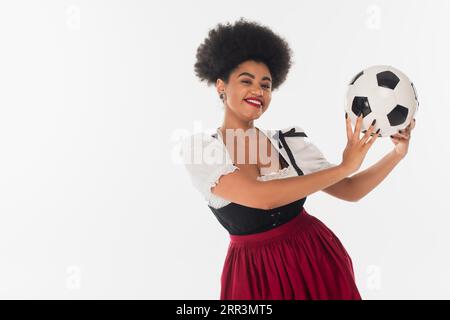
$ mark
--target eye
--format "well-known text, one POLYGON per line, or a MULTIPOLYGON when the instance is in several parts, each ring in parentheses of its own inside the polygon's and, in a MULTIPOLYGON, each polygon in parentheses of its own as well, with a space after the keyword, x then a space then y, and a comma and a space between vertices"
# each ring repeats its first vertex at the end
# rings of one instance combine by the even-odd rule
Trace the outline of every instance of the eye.
MULTIPOLYGON (((270 89, 270 85, 263 85, 262 87, 266 89, 270 89)), ((252 81, 244 80, 241 82, 244 83, 250 84, 251 82, 252 81)))

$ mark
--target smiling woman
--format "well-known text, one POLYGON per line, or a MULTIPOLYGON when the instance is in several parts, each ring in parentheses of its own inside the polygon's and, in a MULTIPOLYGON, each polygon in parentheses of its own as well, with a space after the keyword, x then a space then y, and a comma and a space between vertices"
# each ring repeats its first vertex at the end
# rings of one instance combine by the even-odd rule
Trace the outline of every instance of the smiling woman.
POLYGON ((197 61, 194 67, 197 75, 201 81, 206 81, 208 85, 216 84, 216 88, 224 104, 226 121, 222 127, 222 132, 227 128, 237 128, 243 125, 246 129, 253 127, 253 120, 258 118, 269 108, 272 92, 278 89, 285 80, 292 64, 292 52, 287 42, 268 28, 255 23, 248 23, 242 18, 233 25, 228 24, 224 25, 219 24, 217 28, 209 31, 209 37, 199 47, 197 51, 197 61))
POLYGON ((328 162, 318 148, 310 142, 302 128, 294 125, 284 129, 272 131, 256 128, 253 121, 262 116, 270 105, 273 91, 278 89, 285 80, 291 66, 291 51, 287 42, 267 27, 241 19, 234 24, 218 25, 198 48, 195 71, 200 80, 215 85, 224 107, 224 121, 213 135, 202 133, 193 135, 194 143, 189 138, 182 148, 185 165, 194 185, 204 196, 213 214, 230 234, 230 244, 221 277, 221 299, 361 299, 354 280, 352 262, 341 242, 322 222, 307 213, 303 206, 308 195, 330 186, 343 179, 350 172, 343 166, 337 166, 328 162), (241 162, 240 153, 257 162, 247 163, 247 157, 241 162), (267 165, 263 159, 269 159, 269 172, 262 174, 267 165), (191 154, 202 161, 192 163, 191 154), (204 161, 207 154, 214 161, 204 161), (251 144, 256 141, 259 147, 253 148, 251 144))

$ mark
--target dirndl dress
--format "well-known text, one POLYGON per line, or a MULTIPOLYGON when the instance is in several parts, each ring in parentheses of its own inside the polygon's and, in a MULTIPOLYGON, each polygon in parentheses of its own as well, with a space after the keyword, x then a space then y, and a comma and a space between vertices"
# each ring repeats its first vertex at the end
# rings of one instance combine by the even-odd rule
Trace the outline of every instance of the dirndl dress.
MULTIPOLYGON (((216 134, 203 133, 195 134, 185 141, 182 152, 185 164, 194 186, 202 193, 210 208, 222 225, 229 231, 230 241, 222 271, 220 299, 270 300, 345 299, 361 299, 355 280, 351 258, 336 235, 323 223, 304 209, 306 197, 280 207, 267 210, 252 208, 237 204, 221 198, 211 193, 211 187, 218 183, 220 177, 238 170, 228 152, 218 127, 216 134), (193 161, 196 154, 207 152, 213 161, 193 161), (191 142, 199 139, 197 144, 191 142)), ((277 172, 259 178, 263 180, 277 179, 308 174, 329 168, 334 166, 310 140, 302 128, 297 126, 292 126, 276 131, 257 129, 265 135, 279 155, 284 168, 277 172)))
POLYGON ((351 258, 338 238, 325 224, 302 208, 301 213, 288 222, 273 229, 255 234, 243 235, 230 235, 230 241, 221 277, 221 287, 220 300, 227 300, 360 300, 361 297, 355 282, 354 272, 351 258))

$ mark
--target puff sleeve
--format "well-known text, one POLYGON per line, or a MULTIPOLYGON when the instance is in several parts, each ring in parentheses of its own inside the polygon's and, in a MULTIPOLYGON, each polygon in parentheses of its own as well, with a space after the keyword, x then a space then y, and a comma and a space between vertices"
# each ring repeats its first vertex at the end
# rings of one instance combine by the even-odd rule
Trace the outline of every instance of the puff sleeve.
POLYGON ((226 148, 221 141, 206 133, 200 133, 191 135, 183 140, 181 146, 181 154, 184 166, 187 170, 188 174, 193 185, 203 196, 208 203, 213 195, 210 189, 217 184, 221 176, 231 173, 240 169, 234 165, 227 152, 226 148))
POLYGON ((337 165, 335 163, 330 163, 316 145, 312 143, 302 128, 298 126, 291 126, 288 128, 281 130, 298 168, 301 170, 304 175, 323 170, 337 165))

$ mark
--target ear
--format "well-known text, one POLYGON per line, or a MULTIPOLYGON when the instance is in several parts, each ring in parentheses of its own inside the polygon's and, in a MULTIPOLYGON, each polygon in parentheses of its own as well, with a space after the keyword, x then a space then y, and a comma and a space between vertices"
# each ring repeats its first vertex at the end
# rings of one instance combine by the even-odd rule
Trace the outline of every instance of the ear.
POLYGON ((225 91, 225 84, 223 80, 219 79, 217 79, 216 84, 217 93, 220 95, 221 92, 225 91))

